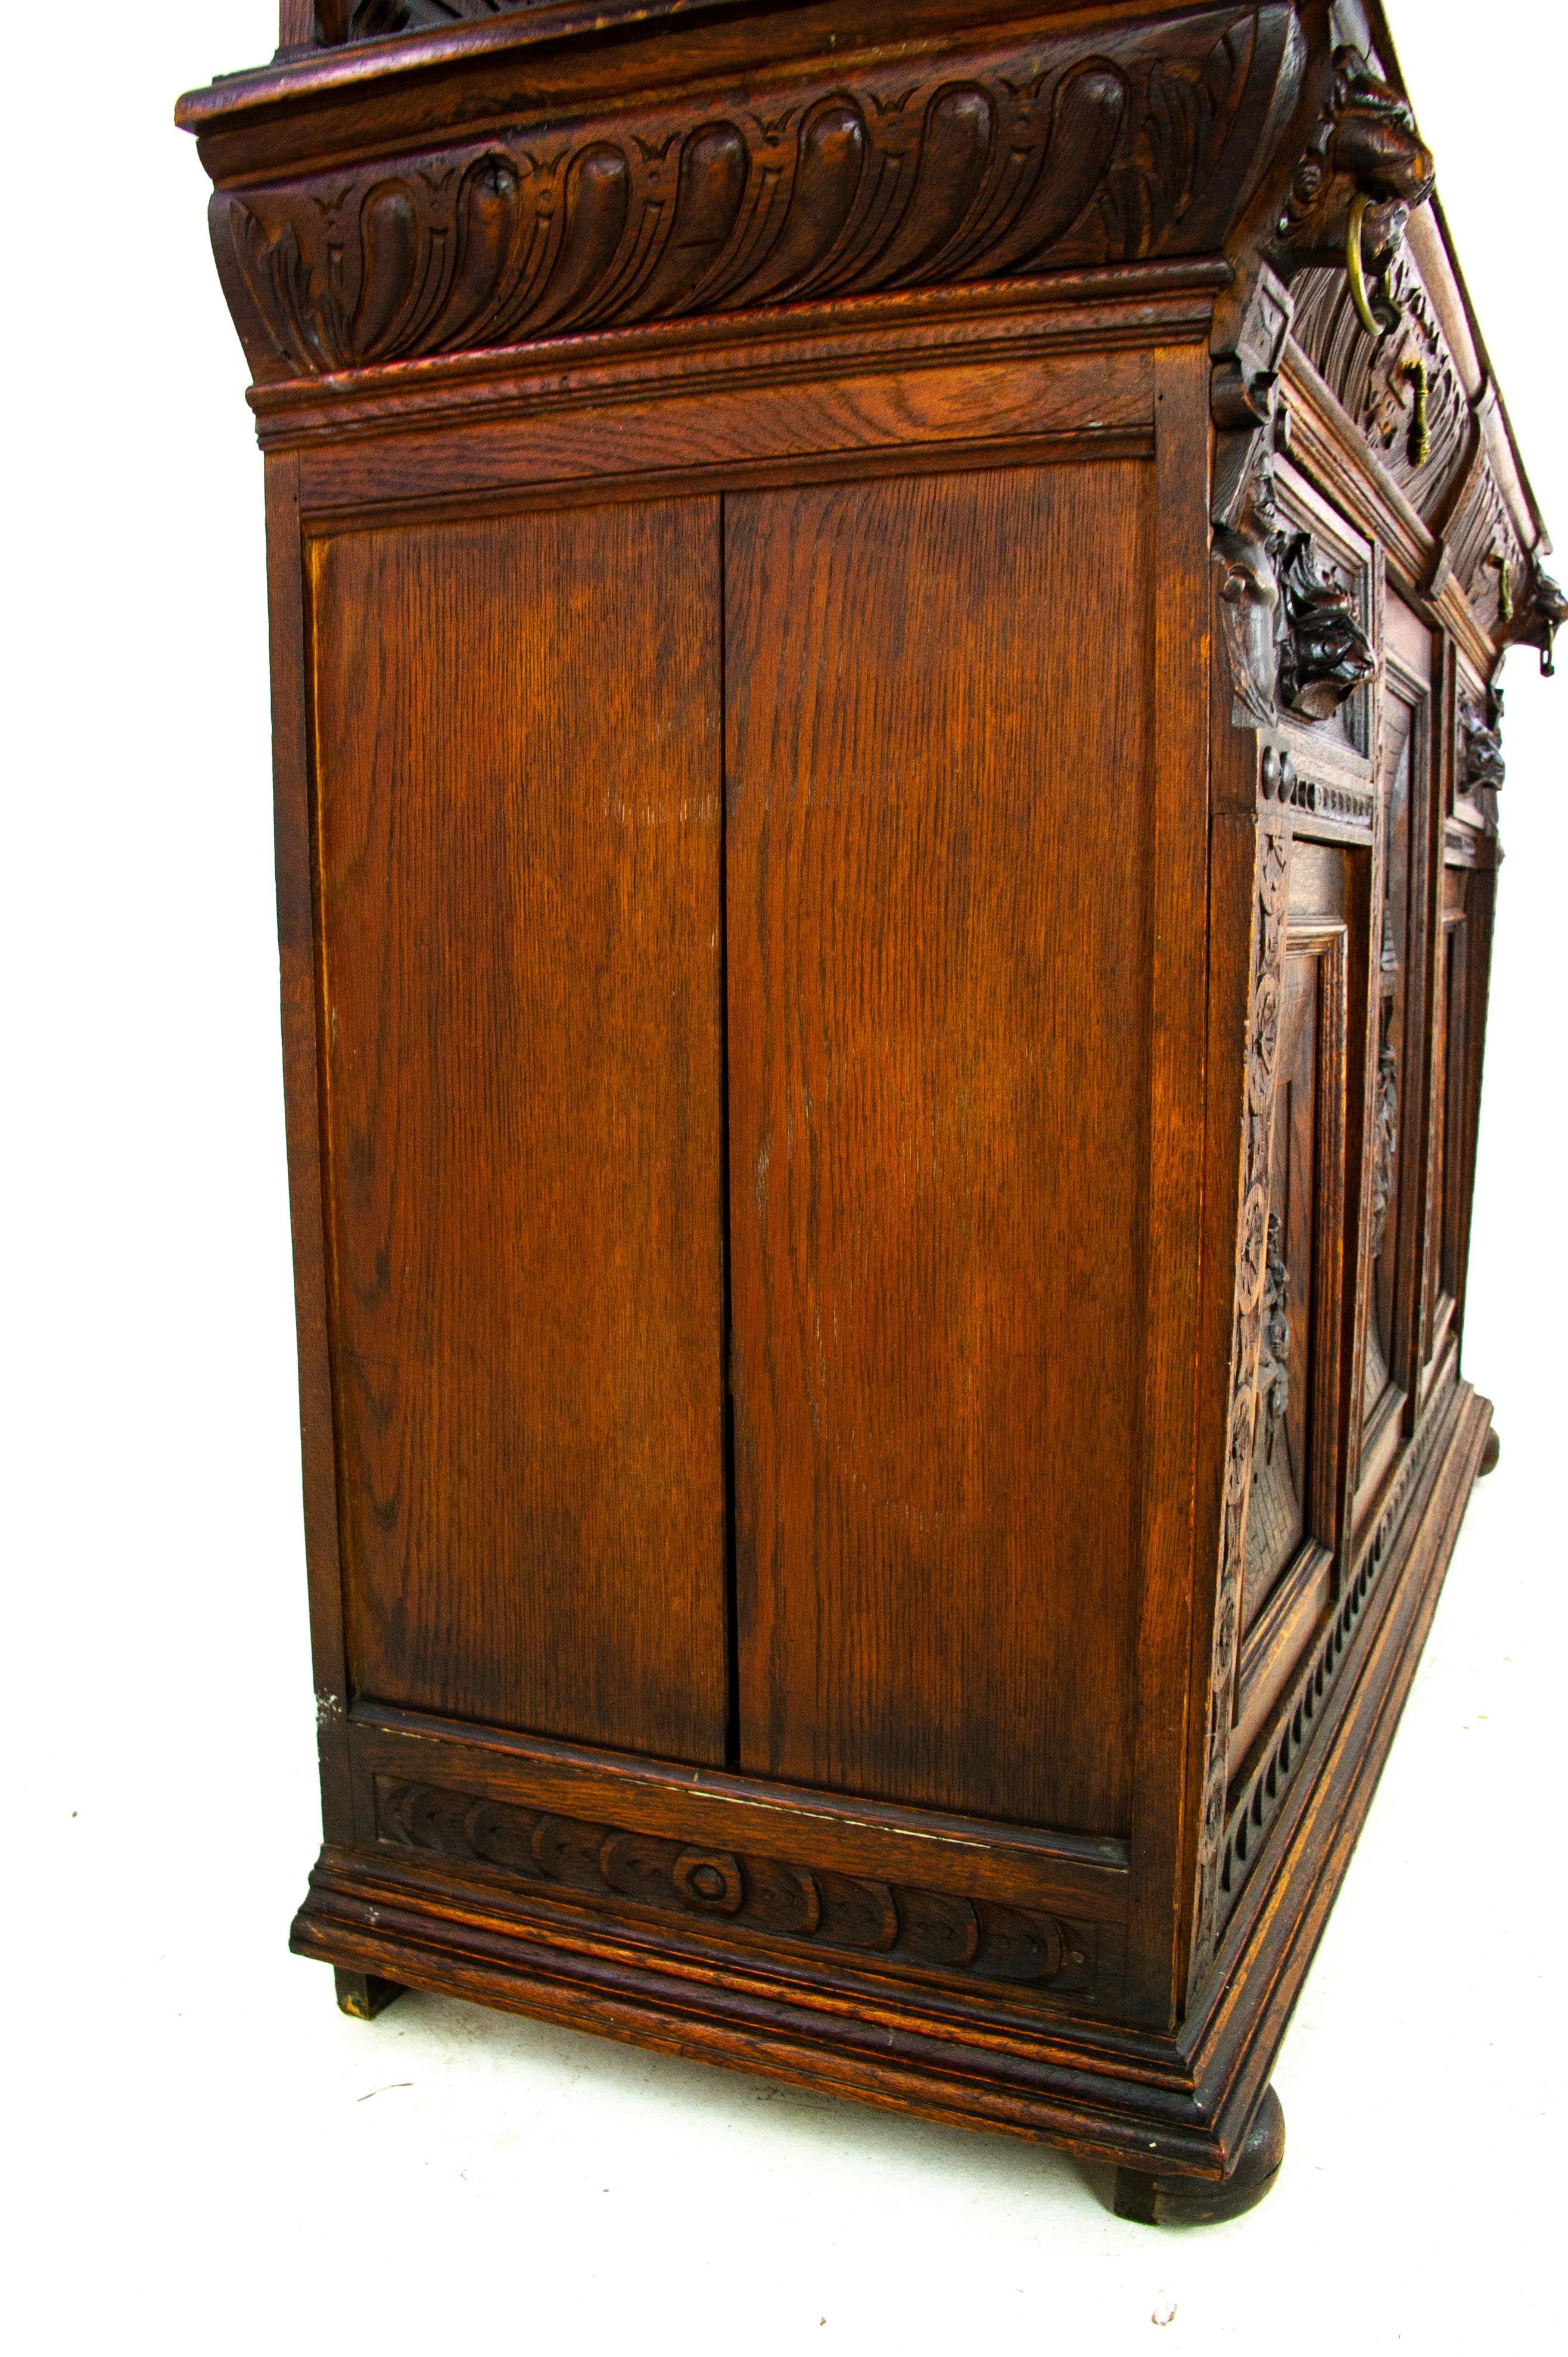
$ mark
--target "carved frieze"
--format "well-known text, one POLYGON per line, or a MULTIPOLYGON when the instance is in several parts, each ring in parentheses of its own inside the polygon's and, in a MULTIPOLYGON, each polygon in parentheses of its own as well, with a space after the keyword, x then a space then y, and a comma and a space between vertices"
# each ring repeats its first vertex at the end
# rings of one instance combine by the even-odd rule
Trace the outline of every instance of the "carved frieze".
POLYGON ((1292 8, 1213 9, 1165 23, 1121 23, 913 59, 870 61, 727 98, 650 102, 596 124, 538 124, 416 158, 381 158, 285 182, 220 192, 214 202, 214 242, 241 333, 258 380, 279 380, 596 328, 819 298, 1020 276, 1047 269, 1218 252, 1299 85, 1302 41, 1292 8))
POLYGON ((1095 1930, 1045 1912, 901 1886, 753 1855, 703 1847, 435 1787, 380 1777, 376 1783, 377 1824, 381 1841, 503 1871, 537 1889, 562 1890, 864 1954, 869 1958, 992 1982, 1083 1993, 1093 1984, 1095 1930))

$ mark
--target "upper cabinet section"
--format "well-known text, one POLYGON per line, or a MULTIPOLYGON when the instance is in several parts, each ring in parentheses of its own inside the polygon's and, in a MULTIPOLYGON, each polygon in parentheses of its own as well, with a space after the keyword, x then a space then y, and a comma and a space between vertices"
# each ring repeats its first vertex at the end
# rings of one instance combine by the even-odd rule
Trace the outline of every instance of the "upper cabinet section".
MULTIPOLYGON (((1160 339, 1155 306, 1176 288, 1201 291, 1214 308, 1215 416, 1223 438, 1280 437, 1283 408, 1304 417, 1305 468, 1389 556, 1409 593, 1447 602, 1469 661, 1487 675, 1509 642, 1549 648, 1564 603, 1540 570, 1545 541, 1434 203, 1435 168, 1404 91, 1380 8, 1350 0, 1261 0, 1261 5, 1020 5, 1009 0, 286 0, 275 60, 187 96, 178 110, 214 178, 213 245, 263 413, 374 392, 401 402, 463 364, 537 366, 567 339, 634 339, 616 349, 654 355, 697 333, 755 342, 807 326, 832 329, 1103 297, 1119 307, 1085 343, 1160 339)), ((1221 447, 1216 467, 1221 533, 1243 527, 1244 489, 1221 447)))

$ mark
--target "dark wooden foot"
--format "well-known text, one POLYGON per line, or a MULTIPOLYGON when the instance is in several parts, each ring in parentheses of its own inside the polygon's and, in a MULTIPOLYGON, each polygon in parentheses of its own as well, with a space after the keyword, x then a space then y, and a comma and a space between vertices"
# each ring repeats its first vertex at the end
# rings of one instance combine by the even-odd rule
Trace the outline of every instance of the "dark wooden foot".
POLYGON ((358 2019, 370 2020, 382 2011, 403 1993, 402 1986, 380 1977, 334 1967, 337 2002, 343 2012, 358 2019))
POLYGON ((1117 2216, 1149 2224, 1200 2224, 1223 2222, 1239 2216, 1260 2202, 1273 2188, 1283 2160, 1285 2140, 1283 2110, 1272 2086, 1265 2091, 1233 2169, 1224 2180, 1211 2181, 1172 2175, 1162 2176, 1125 2167, 1116 2169, 1113 2206, 1117 2216))
POLYGON ((1477 1478, 1485 1477, 1495 1469, 1500 1458, 1500 1444, 1496 1428, 1489 1427, 1477 1470, 1477 1478))

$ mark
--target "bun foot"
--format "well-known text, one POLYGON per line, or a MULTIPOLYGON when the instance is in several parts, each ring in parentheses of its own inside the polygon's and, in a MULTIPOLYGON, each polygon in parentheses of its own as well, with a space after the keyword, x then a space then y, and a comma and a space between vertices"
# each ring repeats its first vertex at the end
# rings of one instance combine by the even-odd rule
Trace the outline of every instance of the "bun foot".
POLYGON ((334 1967, 337 2001, 340 2010, 356 2019, 371 2020, 403 1994, 402 1986, 377 1976, 334 1967))
POLYGON ((1113 2207, 1116 2215, 1139 2222, 1166 2225, 1194 2225, 1223 2222, 1239 2216, 1262 2201, 1275 2182, 1283 2157, 1285 2138, 1283 2110, 1272 2086, 1266 2089, 1230 2175, 1219 2182, 1176 2175, 1158 2175, 1122 2166, 1116 2170, 1113 2207))
POLYGON ((1477 1471, 1477 1479, 1492 1472, 1498 1465, 1500 1458, 1500 1443, 1496 1428, 1489 1428, 1484 1446, 1477 1471))

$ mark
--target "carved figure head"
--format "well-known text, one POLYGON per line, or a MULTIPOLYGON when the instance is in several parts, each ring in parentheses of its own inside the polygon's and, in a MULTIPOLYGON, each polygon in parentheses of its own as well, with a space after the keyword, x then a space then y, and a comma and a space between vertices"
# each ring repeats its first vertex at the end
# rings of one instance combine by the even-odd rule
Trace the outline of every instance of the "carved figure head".
POLYGON ((1300 716, 1314 720, 1326 719, 1376 672, 1375 658, 1348 590, 1317 562, 1310 533, 1278 534, 1272 547, 1280 591, 1277 688, 1279 704, 1300 716))
POLYGON ((1483 787, 1498 790, 1504 783, 1505 767, 1500 745, 1501 692, 1494 690, 1488 696, 1486 711, 1466 704, 1460 710, 1460 767, 1462 790, 1468 792, 1483 787))
POLYGON ((1350 204, 1358 195, 1371 199, 1360 227, 1364 261, 1375 272, 1386 267, 1400 245, 1410 210, 1429 199, 1434 184, 1434 159, 1419 136, 1409 107, 1394 90, 1373 72, 1362 51, 1346 44, 1335 51, 1331 89, 1294 173, 1278 228, 1280 261, 1289 271, 1310 262, 1335 262, 1344 257, 1350 204))

